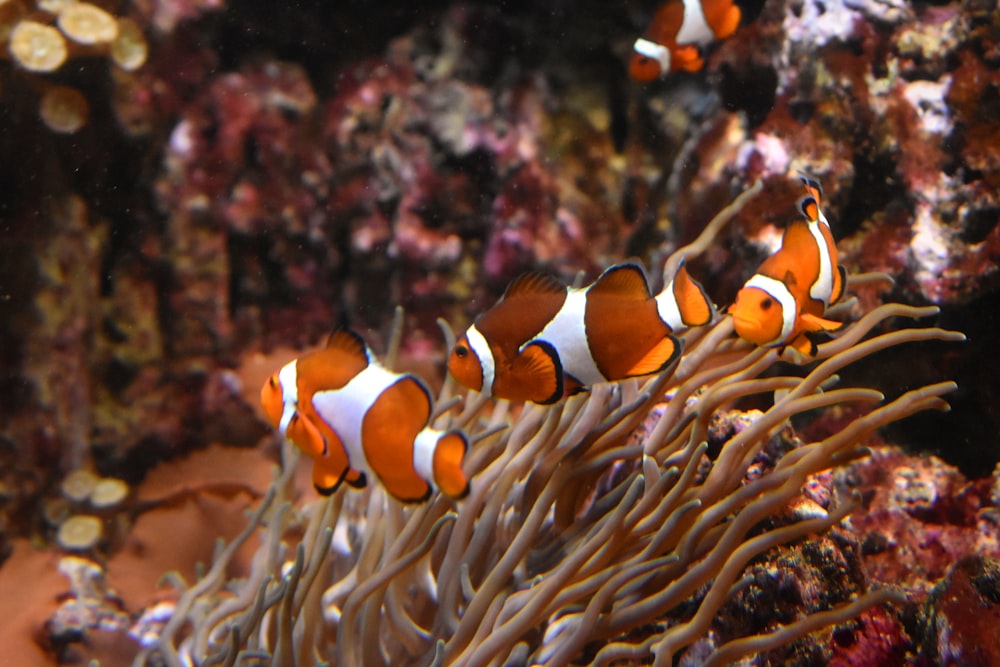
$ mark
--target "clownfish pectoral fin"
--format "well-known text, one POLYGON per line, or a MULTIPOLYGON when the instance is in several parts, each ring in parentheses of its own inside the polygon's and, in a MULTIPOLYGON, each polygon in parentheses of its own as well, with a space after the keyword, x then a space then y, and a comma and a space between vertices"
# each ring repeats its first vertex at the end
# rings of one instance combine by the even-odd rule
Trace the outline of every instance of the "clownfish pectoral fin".
MULTIPOLYGON (((793 349, 801 355, 808 357, 815 357, 818 351, 817 345, 811 336, 804 332, 798 336, 785 347, 793 349)), ((784 352, 784 348, 778 352, 781 354, 784 352)))
POLYGON ((691 45, 685 45, 676 47, 673 54, 674 59, 674 68, 678 70, 682 70, 690 72, 698 72, 704 67, 704 60, 697 46, 691 45))
POLYGON ((469 490, 469 482, 462 468, 464 460, 468 447, 468 441, 465 435, 460 431, 449 431, 440 436, 436 444, 433 455, 433 473, 435 485, 446 495, 454 499, 458 499, 467 495, 469 490))
POLYGON ((631 300, 640 301, 648 299, 651 295, 644 270, 638 264, 624 263, 610 267, 603 272, 588 290, 588 297, 598 295, 607 295, 619 300, 631 300))
POLYGON ((799 315, 803 326, 803 330, 807 332, 815 332, 822 331, 827 332, 836 331, 843 327, 843 323, 830 320, 806 313, 799 315))
POLYGON ((521 275, 510 283, 501 299, 525 295, 554 294, 565 294, 566 286, 553 276, 542 273, 533 272, 521 275))
POLYGON ((571 396, 588 391, 588 388, 576 378, 571 375, 566 375, 564 381, 564 390, 566 396, 571 396))
POLYGON ((711 322, 714 307, 702 285, 691 277, 687 270, 685 261, 682 260, 673 279, 673 292, 682 321, 687 327, 702 326, 711 322))
POLYGON ((516 376, 518 383, 528 388, 525 394, 528 400, 542 405, 555 403, 563 397, 564 391, 562 366, 558 354, 552 345, 544 341, 533 341, 524 347, 512 363, 512 375, 516 376))
POLYGON ((332 462, 326 459, 318 459, 314 461, 312 475, 313 484, 316 490, 320 495, 329 496, 339 487, 349 469, 332 464, 332 462))
POLYGON ((680 356, 682 345, 679 339, 668 335, 661 340, 638 362, 627 372, 627 377, 636 377, 648 375, 663 371, 680 356))
POLYGON ((355 331, 348 329, 338 329, 331 333, 327 341, 326 348, 338 350, 359 361, 363 361, 364 365, 362 368, 366 367, 371 360, 366 343, 362 337, 355 331))

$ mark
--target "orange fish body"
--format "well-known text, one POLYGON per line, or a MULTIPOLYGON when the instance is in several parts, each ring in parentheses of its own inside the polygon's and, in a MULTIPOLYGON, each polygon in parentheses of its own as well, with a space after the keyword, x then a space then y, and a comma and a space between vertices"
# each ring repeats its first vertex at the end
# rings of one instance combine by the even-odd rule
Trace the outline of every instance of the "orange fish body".
POLYGON ((394 373, 381 366, 359 336, 352 332, 341 329, 331 335, 325 348, 289 363, 268 379, 261 391, 262 406, 271 424, 313 460, 313 482, 320 494, 329 495, 344 481, 355 487, 365 486, 368 473, 374 473, 391 495, 404 502, 425 501, 435 486, 448 496, 459 498, 467 492, 468 483, 462 469, 467 443, 464 435, 457 431, 441 432, 428 427, 433 402, 428 389, 415 375, 394 373))
POLYGON ((791 346, 805 354, 815 354, 816 347, 810 333, 838 330, 843 324, 823 318, 826 309, 843 295, 846 278, 844 268, 838 264, 837 249, 827 220, 820 207, 821 195, 818 185, 813 180, 803 179, 808 193, 799 205, 806 219, 793 221, 784 232, 781 248, 763 262, 756 272, 738 293, 735 302, 730 309, 736 332, 743 339, 761 346, 780 347, 791 346))
MULTIPOLYGON (((510 400, 551 404, 592 384, 651 374, 666 368, 680 353, 680 342, 671 335, 672 328, 661 316, 662 303, 673 303, 673 291, 684 295, 683 311, 692 320, 702 319, 704 310, 691 295, 690 284, 697 285, 684 270, 660 298, 651 296, 643 270, 634 264, 622 264, 607 269, 595 282, 584 288, 569 288, 553 278, 539 274, 528 274, 513 281, 500 301, 476 321, 456 344, 449 358, 449 371, 464 386, 487 395, 510 400)), ((684 321, 679 312, 677 322, 684 321)))
POLYGON ((657 10, 647 31, 635 42, 629 66, 630 74, 635 80, 645 82, 679 71, 699 72, 704 63, 701 50, 713 42, 729 37, 738 28, 742 15, 741 9, 731 0, 667 0, 657 10))

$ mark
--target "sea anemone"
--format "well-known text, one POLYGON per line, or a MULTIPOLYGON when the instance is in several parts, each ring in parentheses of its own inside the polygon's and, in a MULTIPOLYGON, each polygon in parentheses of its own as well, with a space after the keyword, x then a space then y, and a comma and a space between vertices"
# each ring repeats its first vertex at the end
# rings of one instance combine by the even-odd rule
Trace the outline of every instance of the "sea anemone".
MULTIPOLYGON (((863 445, 873 430, 922 410, 948 408, 941 396, 955 389, 950 381, 922 387, 888 401, 874 388, 837 388, 839 369, 902 343, 932 340, 961 341, 964 335, 936 328, 906 328, 868 337, 892 317, 921 318, 937 310, 887 303, 858 318, 833 340, 819 345, 816 361, 792 358, 733 338, 730 318, 684 333, 685 355, 670 369, 645 381, 603 385, 551 407, 510 405, 467 396, 459 412, 446 381, 436 425, 466 429, 473 443, 467 460, 473 490, 458 503, 437 495, 424 505, 402 506, 376 486, 362 493, 345 490, 297 509, 289 502, 293 454, 286 445, 286 466, 239 540, 227 546, 204 577, 182 593, 169 624, 137 660, 180 665, 236 664, 252 657, 274 665, 312 664, 365 665, 634 664, 666 665, 705 636, 727 602, 749 584, 745 567, 770 549, 828 530, 858 506, 852 499, 805 507, 798 501, 811 475, 868 455, 863 445), (784 437, 791 417, 834 405, 862 405, 871 409, 822 441, 802 443, 784 437), (744 398, 774 395, 773 403, 763 412, 744 414, 739 427, 709 450, 712 419, 744 398), (261 546, 246 580, 225 581, 226 560, 261 525, 261 546)), ((832 592, 824 608, 806 610, 795 619, 713 645, 703 664, 726 665, 747 654, 767 650, 903 597, 890 589, 832 592)), ((666 273, 682 259, 699 254, 754 189, 717 217, 699 239, 667 260, 666 273)), ((850 286, 887 280, 883 275, 852 276, 850 286)), ((841 316, 857 304, 849 299, 832 314, 841 316)))

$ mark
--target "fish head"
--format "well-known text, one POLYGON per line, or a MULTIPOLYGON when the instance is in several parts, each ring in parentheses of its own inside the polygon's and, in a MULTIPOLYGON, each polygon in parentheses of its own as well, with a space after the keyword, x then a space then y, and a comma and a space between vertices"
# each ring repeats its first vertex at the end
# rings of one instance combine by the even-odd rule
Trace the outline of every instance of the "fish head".
POLYGON ((733 318, 734 327, 737 335, 744 340, 762 346, 776 343, 781 336, 783 324, 783 306, 779 301, 762 289, 755 287, 744 287, 739 291, 735 302, 729 310, 733 318))
POLYGON ((469 334, 465 333, 457 342, 451 352, 448 361, 448 369, 452 376, 462 385, 470 389, 481 392, 483 391, 484 379, 483 366, 478 354, 470 343, 469 334))

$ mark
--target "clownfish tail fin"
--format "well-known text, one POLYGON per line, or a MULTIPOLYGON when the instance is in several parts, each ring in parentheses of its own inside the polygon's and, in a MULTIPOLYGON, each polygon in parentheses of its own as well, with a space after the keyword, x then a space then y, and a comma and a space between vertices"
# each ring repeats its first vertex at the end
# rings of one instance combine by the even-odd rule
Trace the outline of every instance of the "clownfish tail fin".
POLYGON ((702 285, 691 277, 686 267, 686 262, 682 259, 673 279, 673 292, 683 324, 688 327, 703 326, 711 321, 715 308, 702 285))
POLYGON ((454 499, 459 499, 467 495, 469 491, 469 482, 463 470, 463 463, 468 447, 468 441, 463 432, 455 430, 443 433, 439 438, 434 449, 432 465, 435 485, 446 495, 454 499))
POLYGON ((799 200, 799 209, 801 213, 810 223, 819 221, 820 217, 820 214, 818 202, 813 196, 808 195, 799 200))
POLYGON ((831 296, 830 303, 832 304, 838 302, 843 295, 847 284, 847 273, 845 267, 842 265, 838 265, 837 268, 840 280, 834 283, 834 291, 831 296))

